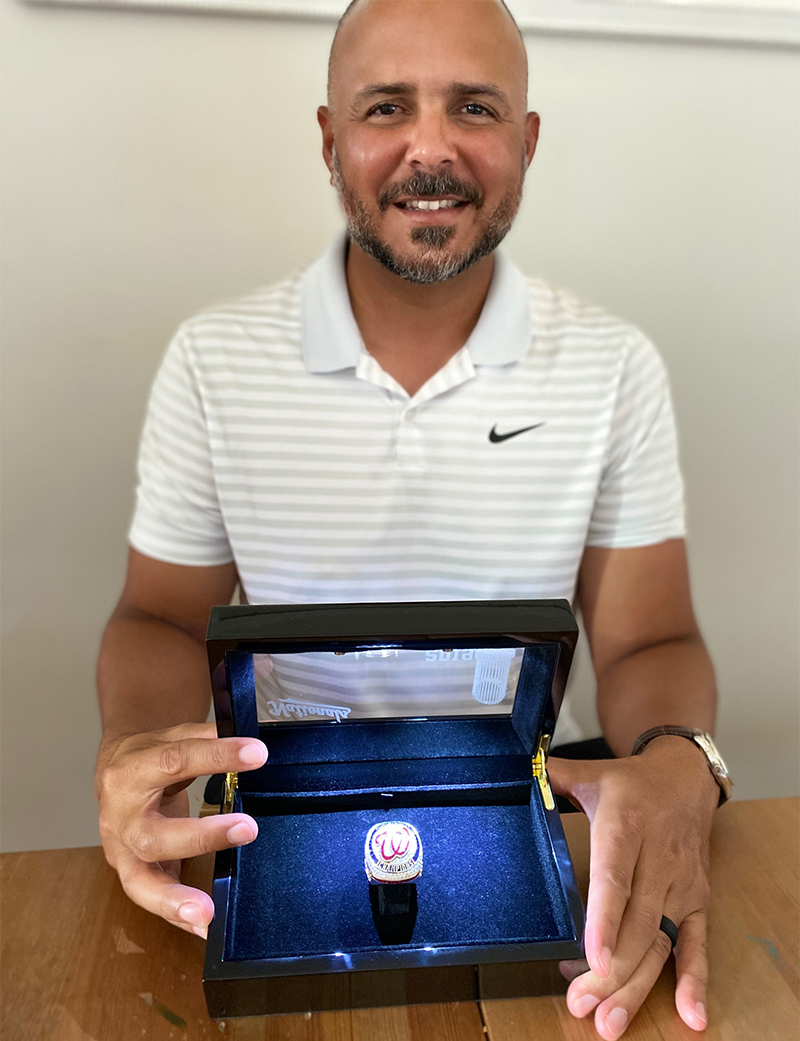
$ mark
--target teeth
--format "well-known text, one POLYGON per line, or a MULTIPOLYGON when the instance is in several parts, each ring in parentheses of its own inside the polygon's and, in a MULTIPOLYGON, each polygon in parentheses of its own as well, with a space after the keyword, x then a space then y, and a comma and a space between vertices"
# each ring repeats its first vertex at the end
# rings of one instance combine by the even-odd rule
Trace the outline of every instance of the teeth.
POLYGON ((453 208, 459 205, 459 200, 410 200, 402 204, 407 208, 419 210, 435 210, 453 208))

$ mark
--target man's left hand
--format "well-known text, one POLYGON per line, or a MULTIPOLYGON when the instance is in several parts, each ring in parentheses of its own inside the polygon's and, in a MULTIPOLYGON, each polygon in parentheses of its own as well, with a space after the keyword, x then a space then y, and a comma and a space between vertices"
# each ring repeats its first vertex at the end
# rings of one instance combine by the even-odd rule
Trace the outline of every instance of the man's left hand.
POLYGON ((685 1024, 698 1031, 706 1028, 707 920, 709 901, 709 837, 720 791, 700 750, 685 738, 671 736, 655 739, 636 757, 599 761, 548 760, 548 773, 553 791, 568 798, 588 815, 591 828, 590 874, 585 935, 586 962, 562 962, 562 973, 572 980, 566 997, 570 1012, 581 1019, 594 1010, 596 1031, 607 1041, 619 1039, 649 993, 671 953, 671 939, 658 927, 664 914, 680 928, 675 952, 677 973, 676 1008, 685 1024))

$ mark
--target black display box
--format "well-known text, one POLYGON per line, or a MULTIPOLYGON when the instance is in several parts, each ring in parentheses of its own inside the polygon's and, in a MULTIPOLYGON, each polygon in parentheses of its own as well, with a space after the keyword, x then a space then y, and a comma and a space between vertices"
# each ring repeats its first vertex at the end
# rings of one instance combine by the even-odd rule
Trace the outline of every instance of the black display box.
POLYGON ((567 600, 492 601, 219 607, 211 611, 207 643, 219 737, 258 736, 269 748, 268 762, 257 770, 227 775, 222 812, 247 812, 257 820, 260 832, 253 844, 217 853, 212 894, 216 913, 208 934, 203 987, 212 1018, 486 997, 485 981, 495 979, 497 996, 523 991, 535 974, 533 963, 581 956, 583 909, 560 820, 546 776, 545 762, 579 631, 567 600), (330 690, 320 691, 322 707, 307 709, 299 697, 276 698, 277 721, 258 721, 255 662, 303 662, 320 656, 345 668, 376 655, 389 699, 399 664, 471 658, 476 678, 463 703, 468 711, 444 715, 435 683, 412 685, 430 712, 376 717, 330 706, 330 690), (424 863, 411 939, 387 943, 376 928, 364 866, 364 838, 371 825, 394 818, 414 824, 423 839, 424 863), (491 669, 501 647, 515 664, 509 695, 498 704, 479 703, 478 669, 491 669))

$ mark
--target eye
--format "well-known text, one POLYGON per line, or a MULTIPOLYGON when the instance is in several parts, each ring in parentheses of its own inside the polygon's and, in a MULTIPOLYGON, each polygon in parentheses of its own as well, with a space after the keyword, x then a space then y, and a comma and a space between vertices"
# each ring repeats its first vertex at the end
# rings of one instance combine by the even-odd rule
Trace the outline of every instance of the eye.
POLYGON ((475 102, 469 102, 462 107, 461 111, 472 116, 487 116, 493 118, 494 114, 492 111, 482 104, 475 102))
POLYGON ((371 116, 375 115, 388 117, 396 115, 399 111, 399 107, 396 103, 388 102, 382 102, 371 109, 367 115, 371 116))

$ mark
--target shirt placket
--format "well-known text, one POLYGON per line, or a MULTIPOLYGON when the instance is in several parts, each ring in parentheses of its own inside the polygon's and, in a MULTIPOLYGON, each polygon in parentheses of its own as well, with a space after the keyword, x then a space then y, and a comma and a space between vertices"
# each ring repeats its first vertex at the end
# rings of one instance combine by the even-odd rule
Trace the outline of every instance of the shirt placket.
POLYGON ((356 368, 356 377, 376 385, 386 391, 387 403, 395 412, 394 435, 394 465, 397 470, 414 473, 422 473, 427 469, 426 444, 422 423, 422 412, 432 400, 475 376, 475 370, 468 351, 464 347, 412 397, 389 375, 367 351, 363 349, 356 368))

